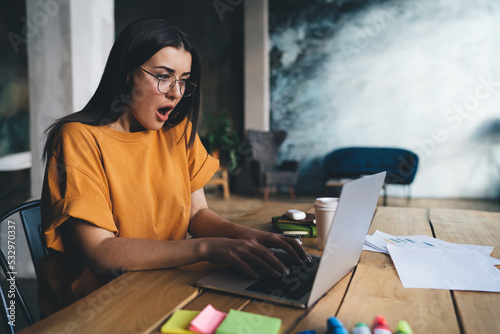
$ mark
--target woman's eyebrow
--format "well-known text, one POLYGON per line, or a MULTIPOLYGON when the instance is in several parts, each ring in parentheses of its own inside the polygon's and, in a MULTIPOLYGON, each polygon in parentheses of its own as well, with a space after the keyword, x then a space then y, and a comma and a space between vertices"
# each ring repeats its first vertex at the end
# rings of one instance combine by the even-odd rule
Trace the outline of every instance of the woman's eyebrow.
MULTIPOLYGON (((175 70, 172 69, 168 67, 164 66, 156 66, 153 68, 160 68, 165 70, 170 73, 175 73, 175 70)), ((190 72, 186 72, 182 74, 183 76, 185 75, 189 75, 192 73, 190 72)))

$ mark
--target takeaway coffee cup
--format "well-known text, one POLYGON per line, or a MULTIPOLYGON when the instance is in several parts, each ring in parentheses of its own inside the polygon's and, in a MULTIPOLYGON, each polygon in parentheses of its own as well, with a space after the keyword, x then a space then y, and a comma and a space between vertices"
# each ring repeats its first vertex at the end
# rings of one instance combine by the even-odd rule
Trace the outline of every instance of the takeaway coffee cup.
POLYGON ((320 197, 322 198, 317 198, 314 204, 316 224, 318 248, 322 250, 324 248, 329 231, 331 226, 339 203, 339 199, 334 197, 320 197))

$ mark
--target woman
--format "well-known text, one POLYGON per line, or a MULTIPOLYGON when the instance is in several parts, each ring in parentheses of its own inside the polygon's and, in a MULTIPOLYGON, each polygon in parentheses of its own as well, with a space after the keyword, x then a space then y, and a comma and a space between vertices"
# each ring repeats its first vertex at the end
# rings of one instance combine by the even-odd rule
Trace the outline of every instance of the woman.
POLYGON ((42 315, 48 315, 88 294, 109 281, 116 272, 176 267, 206 260, 213 263, 234 265, 249 275, 256 276, 254 269, 259 267, 276 276, 286 272, 286 268, 267 248, 283 248, 299 262, 308 258, 301 246, 294 240, 277 235, 240 226, 230 222, 208 209, 203 189, 218 167, 218 162, 207 154, 196 133, 200 99, 201 77, 200 59, 188 36, 176 27, 160 19, 141 19, 127 26, 117 39, 112 49, 97 91, 83 110, 56 121, 49 129, 44 154, 47 163, 42 194, 42 223, 49 254, 40 261, 39 296, 42 315), (184 239, 188 231, 194 238, 184 239))

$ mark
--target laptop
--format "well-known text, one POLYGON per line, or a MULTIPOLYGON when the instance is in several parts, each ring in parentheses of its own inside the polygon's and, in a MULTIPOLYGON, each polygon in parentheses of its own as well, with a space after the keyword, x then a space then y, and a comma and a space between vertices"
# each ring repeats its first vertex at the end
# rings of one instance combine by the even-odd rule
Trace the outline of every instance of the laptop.
POLYGON ((309 263, 295 264, 290 256, 282 250, 273 250, 276 256, 286 264, 289 265, 290 275, 279 278, 273 278, 265 273, 259 271, 260 279, 249 278, 236 268, 228 267, 213 273, 197 281, 197 285, 201 287, 269 301, 301 308, 306 308, 311 306, 356 266, 359 260, 364 242, 371 223, 385 178, 387 172, 382 172, 348 182, 343 185, 336 214, 329 232, 323 253, 321 257, 310 255, 314 259, 309 263))

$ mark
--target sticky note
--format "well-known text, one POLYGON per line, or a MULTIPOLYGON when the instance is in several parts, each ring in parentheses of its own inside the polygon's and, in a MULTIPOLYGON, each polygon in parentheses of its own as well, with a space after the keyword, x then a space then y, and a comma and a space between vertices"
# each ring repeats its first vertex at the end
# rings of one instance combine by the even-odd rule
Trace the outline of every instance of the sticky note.
POLYGON ((188 329, 192 320, 200 313, 200 311, 184 310, 177 310, 168 320, 161 328, 161 333, 178 334, 187 334, 196 333, 189 330, 188 329))
POLYGON ((215 309, 212 305, 208 304, 191 322, 189 330, 200 333, 207 334, 214 334, 217 328, 224 319, 226 317, 227 313, 222 312, 215 309))
POLYGON ((224 320, 216 330, 216 334, 276 334, 279 332, 281 325, 281 319, 245 312, 234 310, 230 310, 230 311, 224 320))

